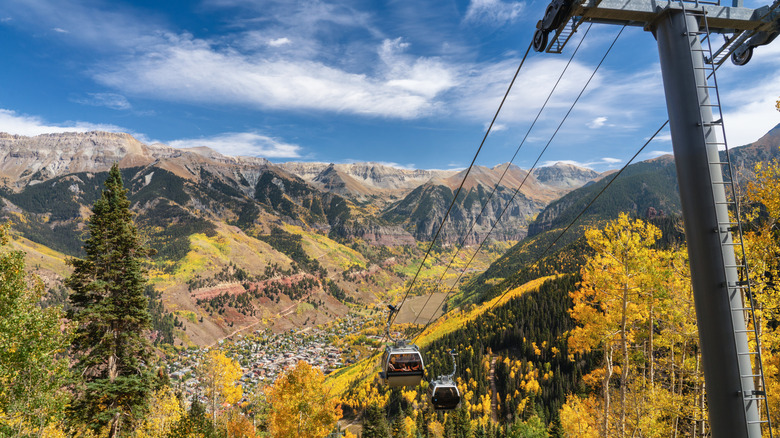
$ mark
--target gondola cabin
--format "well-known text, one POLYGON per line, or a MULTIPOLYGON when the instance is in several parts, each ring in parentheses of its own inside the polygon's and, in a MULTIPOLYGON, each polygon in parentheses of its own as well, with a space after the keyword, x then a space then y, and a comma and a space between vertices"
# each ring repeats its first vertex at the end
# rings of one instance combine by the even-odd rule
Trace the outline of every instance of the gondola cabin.
POLYGON ((439 380, 431 381, 428 390, 429 400, 432 406, 436 410, 452 410, 457 408, 460 403, 460 394, 456 384, 449 376, 440 376, 439 380))
POLYGON ((392 387, 416 386, 421 382, 424 372, 424 364, 422 356, 416 345, 408 344, 404 341, 399 341, 393 346, 388 346, 385 351, 382 358, 382 363, 383 371, 379 374, 385 384, 392 387))

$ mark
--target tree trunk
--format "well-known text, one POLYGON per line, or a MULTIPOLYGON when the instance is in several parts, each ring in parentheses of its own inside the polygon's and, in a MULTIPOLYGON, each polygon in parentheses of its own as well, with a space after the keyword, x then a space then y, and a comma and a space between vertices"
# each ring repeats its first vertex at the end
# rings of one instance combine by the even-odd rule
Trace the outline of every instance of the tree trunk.
POLYGON ((649 321, 650 319, 649 328, 649 379, 651 391, 654 393, 654 295, 651 290, 650 302, 649 321))
POLYGON ((706 431, 705 407, 705 383, 702 379, 700 387, 701 388, 700 393, 700 413, 701 421, 700 434, 701 438, 705 438, 707 434, 706 431))
POLYGON ((212 378, 211 387, 211 396, 212 418, 212 424, 215 429, 216 427, 216 413, 217 395, 216 378, 213 376, 209 376, 212 378))
POLYGON ((602 425, 603 427, 603 437, 608 437, 610 404, 609 383, 613 371, 612 362, 612 345, 609 339, 604 347, 604 355, 605 373, 603 381, 603 390, 604 408, 602 425))
POLYGON ((627 386, 629 363, 627 331, 627 313, 628 295, 629 287, 625 283, 623 293, 621 327, 621 341, 622 359, 623 361, 621 369, 621 387, 620 394, 621 398, 620 431, 621 438, 626 436, 626 418, 627 386))
POLYGON ((114 417, 111 421, 109 429, 109 433, 108 438, 115 438, 119 435, 121 423, 120 425, 120 418, 121 413, 117 412, 114 417))
MULTIPOLYGON (((677 394, 681 400, 684 388, 685 374, 685 369, 684 367, 686 356, 687 347, 688 343, 683 341, 681 348, 680 371, 679 376, 677 380, 677 394)), ((674 423, 674 433, 673 438, 677 438, 680 419, 679 411, 675 414, 674 423)), ((672 385, 672 392, 674 393, 675 389, 672 385)))

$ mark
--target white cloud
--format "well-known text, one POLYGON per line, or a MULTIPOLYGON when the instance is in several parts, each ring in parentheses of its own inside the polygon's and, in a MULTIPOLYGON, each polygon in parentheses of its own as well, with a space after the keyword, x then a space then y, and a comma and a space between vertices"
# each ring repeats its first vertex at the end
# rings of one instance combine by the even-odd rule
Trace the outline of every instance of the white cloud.
POLYGON ((511 23, 520 17, 525 8, 525 3, 511 1, 506 3, 500 0, 471 0, 466 12, 464 21, 475 23, 483 23, 493 25, 500 26, 506 23, 511 23))
POLYGON ((377 163, 382 165, 399 169, 408 170, 414 170, 417 168, 416 167, 413 163, 403 164, 393 162, 389 162, 379 161, 377 163))
POLYGON ((285 45, 291 44, 291 40, 285 37, 281 37, 283 38, 278 38, 268 41, 268 45, 272 47, 279 47, 285 45))
POLYGON ((102 4, 95 2, 86 2, 75 0, 7 0, 2 3, 6 13, 13 16, 15 23, 51 29, 57 32, 68 32, 72 41, 89 44, 94 50, 114 52, 119 48, 134 50, 154 40, 159 28, 156 18, 149 16, 140 17, 129 9, 115 2, 102 4))
POLYGON ((730 105, 724 109, 724 120, 729 146, 734 147, 752 143, 780 123, 780 113, 774 108, 780 93, 780 74, 775 69, 772 74, 758 81, 749 83, 748 87, 741 87, 734 89, 722 96, 723 105, 730 105))
POLYGON ((435 97, 453 85, 455 75, 448 67, 434 59, 408 57, 398 53, 404 44, 384 41, 380 49, 381 55, 386 62, 393 61, 377 77, 352 73, 316 61, 295 59, 277 60, 241 54, 231 50, 217 50, 206 41, 170 34, 149 51, 132 61, 108 66, 94 76, 103 84, 127 93, 179 101, 238 104, 265 109, 300 110, 318 110, 372 116, 400 118, 412 118, 431 113, 435 105, 435 97))
POLYGON ((601 158, 592 160, 584 162, 580 161, 572 160, 553 160, 545 161, 537 167, 547 167, 552 166, 559 163, 568 164, 580 167, 587 168, 592 168, 606 165, 607 168, 614 168, 616 164, 622 163, 622 160, 620 159, 609 157, 603 157, 601 158))
MULTIPOLYGON (((556 77, 565 65, 566 61, 550 57, 538 57, 526 61, 503 107, 499 119, 502 124, 514 124, 527 122, 534 119, 543 103, 547 98, 555 82, 556 77)), ((456 109, 463 116, 491 120, 519 64, 519 59, 513 58, 499 62, 475 66, 469 73, 467 80, 460 81, 456 91, 459 96, 454 103, 456 109)), ((576 96, 591 72, 588 66, 573 61, 569 67, 566 75, 557 88, 555 94, 548 104, 544 117, 549 117, 550 113, 566 108, 571 104, 572 96, 576 96)), ((597 85, 600 81, 596 78, 592 86, 597 85)))
POLYGON ((650 159, 659 157, 665 155, 673 155, 673 151, 669 150, 668 151, 660 150, 653 150, 645 153, 644 155, 644 159, 650 159))
MULTIPOLYGON (((494 132, 504 131, 508 129, 508 125, 498 123, 494 123, 491 129, 491 133, 494 132)), ((484 129, 487 130, 490 126, 489 122, 484 124, 484 129)))
POLYGON ((301 146, 285 143, 277 139, 253 132, 245 133, 226 133, 214 136, 194 139, 182 139, 169 142, 170 146, 178 148, 208 147, 228 156, 251 156, 267 158, 296 158, 300 157, 301 146))
POLYGON ((588 122, 587 126, 592 129, 595 129, 603 127, 608 119, 609 118, 601 116, 594 119, 589 123, 588 122))
POLYGON ((400 38, 393 40, 384 40, 379 51, 381 60, 385 63, 387 70, 384 74, 387 80, 386 85, 431 99, 435 97, 440 93, 456 85, 456 76, 455 67, 449 66, 434 58, 412 57, 402 53, 411 46, 400 38))
POLYGON ((73 99, 74 102, 86 105, 95 106, 100 106, 118 110, 127 110, 132 107, 128 100, 124 96, 113 93, 88 93, 88 97, 82 98, 77 98, 73 99))
POLYGON ((5 132, 11 134, 27 136, 33 136, 51 133, 76 132, 101 131, 114 132, 127 132, 121 128, 113 125, 103 124, 97 124, 77 121, 73 122, 68 122, 58 125, 48 123, 36 116, 24 115, 18 114, 14 111, 6 109, 0 109, 0 132, 5 132))
POLYGON ((417 170, 415 164, 411 163, 406 164, 402 164, 394 162, 378 161, 368 161, 368 162, 364 159, 358 159, 348 158, 343 160, 338 164, 356 164, 373 163, 378 164, 384 166, 407 170, 417 170))
POLYGON ((454 85, 459 67, 434 58, 403 53, 409 45, 400 39, 388 40, 373 26, 374 16, 345 5, 310 0, 297 2, 269 1, 261 7, 254 2, 241 0, 217 0, 204 2, 204 7, 242 7, 250 9, 232 25, 239 31, 224 34, 212 40, 196 38, 192 34, 171 32, 159 17, 149 16, 131 7, 118 7, 100 2, 87 6, 76 0, 8 0, 7 8, 20 22, 39 27, 71 29, 69 43, 92 49, 98 54, 96 64, 85 69, 95 80, 122 93, 177 102, 211 103, 246 106, 263 110, 324 111, 368 116, 408 119, 432 114, 440 105, 441 94, 454 85), (328 39, 356 31, 369 38, 343 38, 347 42, 334 48, 328 39), (284 51, 268 50, 280 46, 290 46, 284 51))

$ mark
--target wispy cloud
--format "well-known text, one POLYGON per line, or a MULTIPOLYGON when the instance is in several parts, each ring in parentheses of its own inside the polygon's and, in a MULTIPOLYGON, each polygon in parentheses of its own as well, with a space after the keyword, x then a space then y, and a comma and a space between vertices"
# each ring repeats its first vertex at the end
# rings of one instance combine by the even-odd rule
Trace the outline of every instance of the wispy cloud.
POLYGON ((241 54, 231 50, 218 50, 206 41, 195 39, 188 35, 168 35, 166 39, 133 61, 107 66, 94 77, 104 85, 133 94, 179 101, 238 104, 264 109, 301 110, 318 110, 378 117, 413 118, 431 113, 436 105, 435 97, 453 85, 455 75, 443 64, 433 59, 402 56, 403 47, 393 42, 384 41, 378 49, 387 65, 375 77, 348 72, 316 61, 306 60, 276 60, 241 54))
POLYGON ((7 14, 14 18, 13 23, 20 25, 26 25, 68 32, 72 43, 87 44, 97 52, 114 52, 119 48, 133 50, 153 42, 163 23, 152 16, 141 16, 126 7, 116 3, 85 2, 74 0, 6 0, 3 5, 7 14))
MULTIPOLYGON (((212 40, 197 38, 188 33, 174 32, 158 20, 150 19, 133 10, 115 10, 107 6, 90 8, 72 0, 30 0, 30 5, 19 0, 11 0, 14 13, 31 23, 52 25, 72 32, 71 44, 85 44, 113 55, 105 56, 87 69, 98 82, 123 94, 180 102, 241 105, 263 110, 320 111, 375 117, 410 119, 434 114, 442 104, 442 94, 455 85, 461 66, 448 63, 434 57, 407 53, 409 45, 400 38, 386 39, 372 24, 371 16, 342 5, 333 5, 319 1, 293 2, 270 2, 257 12, 258 21, 274 17, 260 29, 255 27, 250 12, 244 23, 236 22, 239 31, 212 40), (349 46, 321 50, 327 43, 321 36, 332 34, 335 27, 340 32, 354 31, 371 36, 368 40, 350 38, 349 46), (341 51, 349 51, 350 57, 338 56, 341 51)), ((223 7, 256 8, 255 2, 221 0, 206 3, 223 7)))
POLYGON ((466 12, 464 19, 465 22, 478 23, 499 26, 513 22, 520 18, 525 8, 524 2, 513 2, 515 1, 504 2, 501 0, 471 0, 466 12))
MULTIPOLYGON (((655 142, 671 142, 672 138, 671 133, 667 132, 666 133, 662 133, 656 136, 653 140, 655 142)), ((644 139, 647 140, 651 137, 648 137, 644 139)))
POLYGON ((594 119, 589 123, 588 122, 587 126, 592 129, 597 129, 605 126, 606 122, 609 118, 601 116, 603 117, 598 117, 594 119))
POLYGON ((291 44, 291 40, 285 37, 281 37, 283 38, 278 38, 268 41, 268 45, 272 47, 279 47, 285 45, 291 44))
MULTIPOLYGON (((609 128, 610 137, 635 133, 664 108, 663 99, 659 99, 659 90, 663 89, 659 67, 656 63, 637 71, 626 71, 616 60, 618 56, 608 57, 588 86, 556 136, 556 143, 576 144, 595 140, 594 135, 602 128, 609 128)), ((536 118, 543 103, 548 97, 559 75, 567 64, 566 60, 548 56, 537 56, 526 60, 504 105, 498 121, 511 127, 527 127, 536 118)), ((508 83, 512 78, 521 59, 513 58, 497 62, 485 63, 469 70, 479 72, 460 81, 454 92, 461 95, 461 99, 450 106, 462 114, 483 120, 489 119, 500 103, 508 83)), ((598 58, 588 56, 587 51, 584 57, 577 56, 570 64, 535 125, 527 143, 547 141, 582 90, 595 68, 598 58)), ((627 35, 622 45, 633 44, 637 35, 627 35)), ((579 41, 573 40, 568 43, 574 45, 579 41)))
POLYGON ((552 160, 543 162, 539 167, 548 167, 559 163, 568 164, 585 168, 606 168, 608 169, 615 168, 617 164, 622 163, 621 159, 609 157, 604 157, 584 162, 572 160, 552 160))
POLYGON ((416 170, 417 168, 414 163, 402 164, 396 162, 380 161, 372 161, 366 162, 365 160, 361 160, 350 158, 342 160, 337 164, 363 164, 367 163, 370 164, 374 163, 380 165, 399 169, 408 170, 416 170))
POLYGON ((377 163, 386 166, 400 169, 409 170, 415 170, 416 166, 412 163, 403 164, 392 162, 388 162, 380 161, 377 163))
POLYGON ((69 31, 58 27, 56 27, 52 29, 52 30, 59 33, 66 33, 64 34, 70 33, 69 31))
POLYGON ((115 125, 105 124, 97 124, 79 121, 67 122, 60 124, 51 124, 36 116, 19 114, 12 110, 4 109, 0 109, 0 132, 5 132, 11 134, 27 136, 33 136, 50 133, 77 132, 99 131, 116 132, 124 132, 127 131, 115 125))
POLYGON ((170 146, 178 148, 208 147, 228 156, 251 156, 267 158, 300 158, 301 146, 287 143, 277 139, 254 132, 246 132, 244 133, 226 133, 210 137, 177 140, 169 142, 170 146))
POLYGON ((124 96, 113 93, 88 93, 87 97, 76 98, 72 99, 74 102, 86 105, 106 107, 111 109, 120 110, 127 110, 132 108, 132 106, 124 96))
POLYGON ((775 71, 759 81, 751 82, 723 95, 721 100, 729 105, 724 114, 724 120, 729 146, 734 147, 748 144, 754 142, 762 135, 780 123, 780 113, 775 108, 780 91, 780 72, 775 71))
POLYGON ((660 156, 673 154, 673 151, 669 150, 668 151, 660 150, 651 150, 653 151, 646 152, 643 157, 643 159, 650 159, 660 157, 660 156))
MULTIPOLYGON (((508 125, 498 123, 494 123, 491 129, 491 133, 495 132, 504 131, 508 129, 508 125)), ((490 126, 490 123, 485 123, 483 126, 486 131, 490 126)))

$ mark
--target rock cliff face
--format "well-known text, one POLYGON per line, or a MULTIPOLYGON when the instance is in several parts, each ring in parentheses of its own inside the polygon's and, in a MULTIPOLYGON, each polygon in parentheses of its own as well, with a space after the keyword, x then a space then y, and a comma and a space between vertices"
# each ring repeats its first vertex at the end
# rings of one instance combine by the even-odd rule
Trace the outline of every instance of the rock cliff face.
POLYGON ((459 172, 447 178, 437 178, 415 189, 401 200, 389 206, 383 213, 382 217, 389 222, 402 224, 419 240, 431 240, 443 220, 444 225, 439 237, 445 243, 477 244, 488 237, 498 240, 519 240, 527 235, 529 222, 551 202, 576 187, 586 183, 590 175, 597 177, 598 173, 568 165, 555 165, 542 171, 542 180, 515 165, 503 164, 491 168, 476 166, 471 169, 454 204, 452 202, 465 176, 466 171, 459 172), (444 220, 451 203, 452 207, 448 219, 444 220), (576 181, 583 181, 577 186, 576 181))
POLYGON ((376 191, 358 181, 351 176, 337 169, 335 165, 331 164, 322 171, 310 181, 312 184, 326 191, 338 194, 343 196, 361 199, 376 193, 376 191))
POLYGON ((335 171, 342 175, 346 175, 363 186, 360 190, 364 193, 368 190, 374 193, 389 193, 406 192, 434 178, 450 177, 456 171, 434 170, 402 169, 371 162, 365 163, 338 164, 316 163, 288 162, 277 165, 281 168, 300 177, 305 181, 317 183, 325 179, 326 175, 335 171))
POLYGON ((533 174, 539 182, 547 186, 565 190, 570 190, 578 188, 598 178, 600 174, 592 170, 565 163, 556 163, 554 166, 542 167, 534 170, 533 174))
POLYGON ((176 149, 162 144, 145 145, 128 134, 100 132, 48 134, 30 137, 0 133, 0 178, 4 178, 5 186, 18 189, 70 173, 107 171, 116 162, 123 168, 145 166, 156 164, 186 179, 198 179, 202 167, 213 173, 221 174, 230 179, 246 178, 250 184, 258 179, 258 170, 269 166, 270 162, 261 158, 224 156, 208 148, 176 149))
POLYGON ((0 133, 0 175, 5 178, 7 183, 19 188, 31 183, 42 182, 61 175, 80 172, 98 172, 107 170, 115 161, 124 167, 128 167, 148 164, 154 160, 147 146, 139 142, 129 135, 100 132, 82 133, 51 134, 32 137, 17 136, 0 133))
POLYGON ((365 223, 354 223, 347 226, 339 227, 333 229, 334 233, 341 238, 349 240, 361 239, 370 244, 388 246, 415 245, 415 239, 411 233, 396 225, 381 225, 373 221, 365 223))

